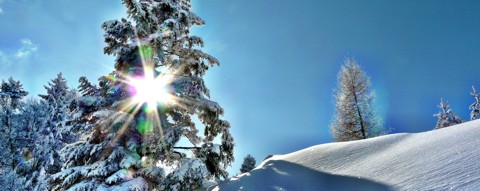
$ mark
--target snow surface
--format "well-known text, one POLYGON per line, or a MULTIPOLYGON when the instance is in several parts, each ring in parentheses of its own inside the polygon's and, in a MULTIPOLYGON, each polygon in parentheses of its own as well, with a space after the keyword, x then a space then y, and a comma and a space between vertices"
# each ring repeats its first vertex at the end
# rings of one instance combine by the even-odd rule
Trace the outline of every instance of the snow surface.
POLYGON ((221 183, 208 189, 213 191, 224 190, 371 190, 480 190, 480 120, 477 120, 445 128, 421 133, 414 133, 410 134, 404 133, 387 135, 365 140, 318 145, 285 155, 276 155, 263 161, 260 165, 249 173, 245 173, 221 183))

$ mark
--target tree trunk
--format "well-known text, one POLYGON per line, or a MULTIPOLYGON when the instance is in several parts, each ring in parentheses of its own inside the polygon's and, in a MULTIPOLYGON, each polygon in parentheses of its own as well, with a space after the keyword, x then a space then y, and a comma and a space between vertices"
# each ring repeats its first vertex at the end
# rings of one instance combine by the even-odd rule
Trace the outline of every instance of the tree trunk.
POLYGON ((366 132, 365 128, 364 123, 360 109, 358 105, 358 103, 357 96, 355 92, 353 92, 354 94, 354 98, 357 111, 357 112, 359 116, 360 121, 361 131, 363 138, 364 139, 368 138, 366 136, 366 132))

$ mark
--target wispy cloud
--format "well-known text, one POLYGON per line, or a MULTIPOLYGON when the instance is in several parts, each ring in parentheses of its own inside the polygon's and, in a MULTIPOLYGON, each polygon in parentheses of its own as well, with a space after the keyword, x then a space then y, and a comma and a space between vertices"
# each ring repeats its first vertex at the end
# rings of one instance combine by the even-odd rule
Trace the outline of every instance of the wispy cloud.
POLYGON ((38 46, 32 43, 32 41, 28 39, 22 39, 21 42, 22 45, 19 50, 16 51, 15 57, 19 59, 22 59, 30 57, 33 53, 37 52, 38 48, 38 46))
POLYGON ((0 64, 2 68, 6 68, 12 65, 13 64, 24 64, 30 61, 32 57, 34 57, 36 54, 38 50, 38 46, 35 44, 29 39, 21 39, 20 42, 20 46, 18 49, 0 50, 0 64))

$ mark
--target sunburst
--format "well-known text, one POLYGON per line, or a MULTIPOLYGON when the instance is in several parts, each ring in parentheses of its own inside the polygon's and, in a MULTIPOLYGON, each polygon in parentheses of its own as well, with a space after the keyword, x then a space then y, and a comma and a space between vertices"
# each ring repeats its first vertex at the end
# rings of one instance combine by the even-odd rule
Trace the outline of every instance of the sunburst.
POLYGON ((130 87, 130 92, 132 96, 132 100, 133 104, 137 104, 142 105, 146 103, 148 110, 152 110, 156 108, 159 104, 166 105, 173 104, 175 101, 170 85, 173 79, 172 75, 162 74, 154 78, 154 70, 145 69, 144 76, 138 76, 128 79, 127 83, 130 87))

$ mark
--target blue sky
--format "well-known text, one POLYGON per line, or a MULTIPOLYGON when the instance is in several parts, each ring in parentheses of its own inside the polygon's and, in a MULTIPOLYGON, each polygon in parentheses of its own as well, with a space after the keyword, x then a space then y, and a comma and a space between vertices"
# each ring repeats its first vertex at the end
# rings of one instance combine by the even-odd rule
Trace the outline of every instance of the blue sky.
MULTIPOLYGON (((480 52, 480 1, 435 1, 431 0, 419 1, 380 1, 312 0, 294 1, 248 0, 236 1, 214 0, 193 0, 194 11, 208 22, 206 26, 194 29, 193 33, 203 37, 206 43, 205 51, 217 57, 222 63, 221 67, 213 67, 206 76, 207 84, 211 91, 213 100, 218 101, 226 111, 225 118, 230 121, 236 142, 236 161, 231 173, 236 173, 245 155, 251 153, 260 161, 269 154, 283 154, 314 145, 333 141, 328 128, 334 109, 332 96, 339 67, 346 56, 355 57, 371 77, 377 99, 378 110, 388 128, 394 128, 393 132, 418 132, 430 130, 435 126, 436 119, 432 115, 438 111, 436 107, 441 97, 449 101, 453 110, 467 120, 469 112, 468 107, 474 100, 469 94, 472 85, 480 86, 480 62, 476 57, 480 52)), ((79 76, 86 76, 92 81, 112 70, 114 57, 103 55, 103 32, 100 28, 101 23, 107 20, 125 17, 124 9, 120 1, 110 0, 95 1, 51 0, 0 0, 0 80, 12 76, 23 83, 27 91, 34 95, 44 92, 43 86, 59 72, 64 73, 71 87, 76 86, 79 76)))

